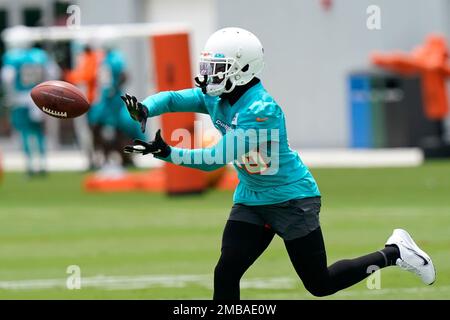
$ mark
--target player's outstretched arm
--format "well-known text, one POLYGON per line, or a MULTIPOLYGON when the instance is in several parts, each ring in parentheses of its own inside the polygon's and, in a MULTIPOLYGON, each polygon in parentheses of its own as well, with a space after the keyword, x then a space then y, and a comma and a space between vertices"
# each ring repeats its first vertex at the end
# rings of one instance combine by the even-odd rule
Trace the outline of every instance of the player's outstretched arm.
POLYGON ((141 123, 142 132, 145 131, 146 118, 172 112, 187 112, 208 113, 205 105, 204 96, 199 89, 184 89, 186 90, 172 91, 164 91, 146 98, 142 103, 138 101, 136 97, 128 94, 121 96, 126 105, 131 117, 135 120, 141 123))
POLYGON ((134 140, 134 144, 125 147, 124 152, 129 153, 136 153, 145 155, 150 153, 162 160, 182 166, 196 169, 204 171, 211 171, 216 170, 235 160, 240 160, 244 154, 257 147, 256 144, 251 143, 243 131, 231 131, 223 136, 221 140, 215 145, 209 148, 191 149, 172 147, 167 144, 162 138, 159 129, 154 140, 149 142, 145 142, 141 140, 134 140))
POLYGON ((134 144, 126 146, 124 149, 124 153, 135 153, 144 155, 148 154, 152 154, 159 159, 179 165, 197 169, 204 171, 212 171, 218 169, 233 160, 233 153, 227 154, 226 145, 227 147, 227 138, 230 139, 230 135, 226 135, 214 146, 210 148, 198 149, 190 149, 171 147, 165 142, 161 136, 160 130, 158 130, 153 141, 147 142, 138 139, 134 140, 134 144))
POLYGON ((213 171, 235 160, 239 163, 243 161, 245 155, 257 150, 261 147, 272 145, 276 145, 279 141, 279 129, 283 119, 281 111, 274 102, 268 101, 252 105, 246 112, 241 115, 237 128, 228 131, 217 144, 209 148, 193 149, 181 148, 169 146, 162 138, 159 131, 156 136, 154 141, 147 143, 140 141, 135 142, 135 146, 127 146, 124 152, 129 152, 145 154, 151 153, 159 159, 179 165, 205 171, 213 171))

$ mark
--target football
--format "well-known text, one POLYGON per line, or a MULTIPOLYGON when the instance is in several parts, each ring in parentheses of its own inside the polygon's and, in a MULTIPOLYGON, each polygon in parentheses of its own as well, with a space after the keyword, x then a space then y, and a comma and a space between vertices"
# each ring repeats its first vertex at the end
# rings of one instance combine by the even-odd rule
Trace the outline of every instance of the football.
POLYGON ((62 119, 77 117, 85 113, 89 110, 90 105, 87 99, 80 89, 70 83, 62 81, 52 80, 54 81, 48 81, 41 83, 33 88, 31 92, 31 97, 37 107, 41 109, 45 113, 51 116, 62 119))

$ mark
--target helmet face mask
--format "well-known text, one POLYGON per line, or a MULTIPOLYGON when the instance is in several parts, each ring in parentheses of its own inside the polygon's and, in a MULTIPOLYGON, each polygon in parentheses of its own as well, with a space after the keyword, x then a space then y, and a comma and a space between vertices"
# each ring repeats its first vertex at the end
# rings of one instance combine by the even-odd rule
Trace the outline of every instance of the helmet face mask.
POLYGON ((203 77, 204 80, 206 76, 206 88, 205 93, 212 96, 217 96, 221 94, 226 92, 230 92, 235 86, 233 85, 231 89, 226 85, 229 79, 233 77, 239 70, 238 64, 236 60, 232 58, 209 58, 210 54, 206 53, 202 53, 199 65, 199 71, 200 69, 199 77, 203 77))
POLYGON ((251 81, 262 69, 264 65, 263 56, 263 48, 258 38, 249 31, 239 28, 226 28, 216 31, 208 40, 203 51, 200 56, 199 74, 195 79, 197 86, 201 88, 204 94, 212 96, 216 96, 233 91, 235 87, 244 85, 251 81))

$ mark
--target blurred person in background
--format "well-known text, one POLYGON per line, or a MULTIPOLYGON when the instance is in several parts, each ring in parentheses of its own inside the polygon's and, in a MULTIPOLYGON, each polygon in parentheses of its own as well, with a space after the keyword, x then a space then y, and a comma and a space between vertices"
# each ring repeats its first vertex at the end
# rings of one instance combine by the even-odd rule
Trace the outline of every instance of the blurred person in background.
MULTIPOLYGON (((88 100, 91 105, 96 101, 98 94, 98 70, 102 61, 103 53, 99 50, 94 50, 92 45, 87 43, 79 43, 83 47, 81 52, 76 59, 76 64, 74 69, 65 71, 64 78, 65 80, 78 86, 85 93, 88 100)), ((88 123, 88 115, 84 115, 74 119, 74 125, 76 137, 81 148, 88 158, 89 165, 89 169, 94 169, 99 166, 99 160, 95 160, 95 154, 92 131, 88 123)))
POLYGON ((145 137, 140 130, 138 125, 130 118, 127 110, 123 104, 121 97, 127 78, 125 57, 117 47, 115 37, 107 30, 99 33, 104 53, 101 64, 99 65, 98 80, 99 95, 97 100, 92 107, 88 114, 89 122, 93 128, 94 140, 95 148, 101 150, 103 157, 102 165, 109 164, 113 166, 127 166, 134 165, 130 156, 121 152, 121 151, 130 138, 141 138, 145 137), (118 157, 120 163, 116 162, 118 157))
POLYGON ((11 108, 10 115, 13 128, 19 132, 21 138, 23 151, 26 157, 26 168, 28 176, 33 176, 37 173, 40 175, 46 175, 46 145, 44 127, 44 119, 45 115, 35 106, 30 96, 30 93, 33 87, 42 82, 52 78, 56 78, 59 74, 59 69, 56 64, 52 61, 44 50, 36 46, 33 47, 27 36, 26 30, 21 27, 17 27, 7 43, 8 48, 2 58, 3 62, 3 67, 1 71, 1 76, 6 96, 7 105, 11 108), (34 154, 38 154, 38 168, 33 167, 33 160, 34 154))

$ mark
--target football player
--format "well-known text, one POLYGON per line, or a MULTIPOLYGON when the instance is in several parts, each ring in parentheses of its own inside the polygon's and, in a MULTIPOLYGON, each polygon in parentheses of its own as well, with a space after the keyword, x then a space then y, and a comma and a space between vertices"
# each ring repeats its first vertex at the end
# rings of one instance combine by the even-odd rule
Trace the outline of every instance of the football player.
POLYGON ((27 173, 30 177, 35 173, 46 174, 46 166, 45 161, 46 153, 44 129, 44 118, 43 114, 34 104, 30 96, 30 92, 33 87, 42 82, 49 79, 58 77, 59 73, 59 69, 56 65, 49 57, 45 51, 37 47, 31 47, 31 43, 26 39, 25 33, 18 27, 15 37, 8 42, 8 49, 3 56, 2 81, 6 87, 6 91, 7 104, 12 107, 11 114, 11 121, 13 126, 20 134, 22 141, 22 145, 26 158, 27 173), (39 158, 39 166, 38 170, 34 170, 33 165, 33 155, 35 150, 39 158))
POLYGON ((89 122, 93 127, 95 146, 102 150, 106 163, 112 152, 118 152, 121 156, 122 166, 133 165, 130 156, 120 152, 129 139, 137 138, 144 139, 145 135, 139 130, 139 125, 130 118, 127 111, 122 102, 121 97, 127 79, 126 72, 126 63, 125 58, 121 51, 117 49, 115 40, 110 34, 106 34, 103 45, 105 53, 99 71, 99 98, 88 113, 89 122))
POLYGON ((159 131, 153 141, 147 142, 136 140, 134 144, 126 147, 124 152, 150 154, 164 161, 202 170, 214 170, 233 160, 240 181, 234 193, 234 203, 223 233, 221 255, 214 272, 214 299, 240 299, 240 278, 268 246, 275 234, 282 238, 294 268, 308 291, 315 296, 326 296, 348 287, 366 278, 374 267, 382 268, 395 265, 418 275, 426 285, 435 282, 435 270, 429 256, 416 245, 409 234, 401 229, 396 229, 383 248, 357 258, 341 260, 328 267, 325 247, 319 220, 321 205, 321 194, 314 178, 297 153, 289 147, 285 123, 285 116, 281 108, 267 91, 257 77, 264 65, 262 45, 256 36, 250 32, 239 28, 226 28, 217 31, 209 38, 200 57, 200 74, 196 79, 198 88, 158 93, 147 98, 141 103, 133 96, 127 95, 123 97, 131 116, 144 127, 147 118, 170 112, 196 112, 209 114, 215 126, 223 135, 222 140, 211 148, 197 149, 186 149, 169 146, 162 138, 159 131))

